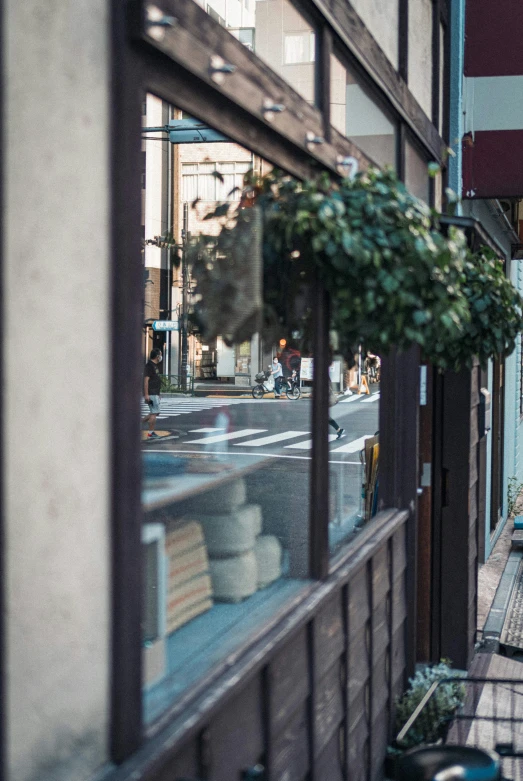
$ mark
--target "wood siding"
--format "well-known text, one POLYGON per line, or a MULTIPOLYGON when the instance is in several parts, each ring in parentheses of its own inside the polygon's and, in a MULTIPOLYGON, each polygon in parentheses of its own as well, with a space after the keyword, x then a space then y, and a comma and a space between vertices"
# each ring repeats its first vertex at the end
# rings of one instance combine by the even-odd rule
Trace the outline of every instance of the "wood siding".
POLYGON ((250 671, 238 671, 228 695, 223 681, 217 683, 217 692, 207 691, 206 702, 184 714, 172 732, 157 735, 155 750, 118 770, 111 781, 138 778, 148 781, 235 781, 256 765, 263 765, 262 781, 372 781, 383 778, 383 763, 390 732, 394 698, 404 689, 406 669, 407 593, 406 587, 407 557, 407 513, 389 512, 373 534, 369 527, 354 544, 354 555, 320 587, 325 595, 312 598, 301 623, 294 618, 295 628, 283 627, 277 642, 254 653, 250 671))

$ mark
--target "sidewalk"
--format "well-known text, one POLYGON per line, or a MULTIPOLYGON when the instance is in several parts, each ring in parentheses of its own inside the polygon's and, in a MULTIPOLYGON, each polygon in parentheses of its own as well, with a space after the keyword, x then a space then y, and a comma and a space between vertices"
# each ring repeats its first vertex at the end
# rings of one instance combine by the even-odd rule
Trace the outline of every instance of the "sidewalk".
POLYGON ((477 630, 482 631, 486 622, 500 582, 508 560, 511 549, 511 537, 513 529, 513 519, 508 519, 502 532, 487 562, 479 567, 478 578, 478 596, 477 619, 477 630))

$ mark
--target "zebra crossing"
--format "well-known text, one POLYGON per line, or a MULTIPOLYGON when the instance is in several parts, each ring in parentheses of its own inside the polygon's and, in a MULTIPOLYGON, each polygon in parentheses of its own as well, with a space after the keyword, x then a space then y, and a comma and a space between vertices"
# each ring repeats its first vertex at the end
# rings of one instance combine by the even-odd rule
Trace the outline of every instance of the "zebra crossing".
MULTIPOLYGON (((250 403, 250 399, 223 399, 203 398, 189 397, 191 398, 169 399, 162 398, 161 402, 160 413, 157 419, 163 419, 171 417, 219 408, 245 403, 250 403)), ((147 415, 149 411, 148 405, 142 401, 141 407, 143 415, 147 415)), ((273 401, 267 399, 262 401, 273 401)))
MULTIPOLYGON (((185 445, 201 445, 202 447, 213 446, 217 444, 231 443, 232 447, 246 448, 277 446, 293 450, 310 450, 312 446, 311 432, 291 430, 270 435, 259 436, 266 433, 268 429, 243 429, 225 433, 225 429, 215 428, 204 428, 190 431, 189 434, 207 434, 207 436, 200 437, 183 441, 185 445), (287 441, 296 439, 300 437, 307 437, 301 441, 290 444, 283 444, 287 441), (241 442, 233 441, 243 439, 241 442)), ((362 450, 366 439, 375 436, 373 432, 350 440, 350 433, 339 441, 334 433, 329 435, 329 442, 336 440, 341 443, 330 449, 330 453, 353 454, 362 450)))
MULTIPOLYGON (((236 405, 249 404, 254 404, 258 405, 262 403, 274 404, 274 399, 270 398, 264 398, 257 400, 250 398, 213 398, 207 397, 203 398, 189 397, 182 398, 162 398, 160 414, 158 416, 159 420, 197 412, 236 405)), ((369 396, 357 395, 353 395, 349 397, 340 399, 338 403, 372 403, 379 400, 380 393, 376 392, 369 396)), ((148 405, 142 401, 141 406, 142 415, 147 415, 149 411, 148 405)), ((293 401, 292 403, 302 403, 293 401)))

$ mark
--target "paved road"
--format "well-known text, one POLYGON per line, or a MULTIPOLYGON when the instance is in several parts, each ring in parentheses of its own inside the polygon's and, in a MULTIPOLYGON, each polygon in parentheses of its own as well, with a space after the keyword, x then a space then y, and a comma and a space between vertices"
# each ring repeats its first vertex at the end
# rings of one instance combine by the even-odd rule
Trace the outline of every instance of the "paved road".
MULTIPOLYGON (((254 467, 246 476, 248 501, 263 506, 263 533, 276 534, 286 548, 293 548, 294 559, 306 558, 306 535, 308 511, 311 456, 311 399, 301 399, 296 401, 267 399, 258 400, 240 399, 184 398, 163 400, 158 429, 176 431, 178 439, 144 443, 145 452, 169 452, 192 459, 206 457, 231 464, 234 471, 254 467)), ((374 435, 378 428, 379 392, 375 391, 373 395, 344 397, 330 412, 347 434, 338 441, 334 432, 330 433, 330 520, 333 534, 347 535, 360 511, 362 475, 360 454, 365 438, 374 435)), ((192 503, 180 505, 180 513, 199 513, 198 497, 192 503)))
MULTIPOLYGON (((180 431, 177 448, 216 451, 223 450, 231 453, 252 452, 288 458, 304 456, 311 448, 310 428, 311 402, 307 398, 296 401, 270 399, 254 400, 245 399, 182 398, 178 399, 163 399, 157 429, 180 431)), ((337 442, 335 433, 330 433, 332 459, 356 454, 362 447, 365 436, 373 436, 378 427, 379 391, 369 396, 356 396, 345 397, 329 412, 346 431, 343 440, 337 442)), ((172 440, 161 444, 172 450, 172 440)))

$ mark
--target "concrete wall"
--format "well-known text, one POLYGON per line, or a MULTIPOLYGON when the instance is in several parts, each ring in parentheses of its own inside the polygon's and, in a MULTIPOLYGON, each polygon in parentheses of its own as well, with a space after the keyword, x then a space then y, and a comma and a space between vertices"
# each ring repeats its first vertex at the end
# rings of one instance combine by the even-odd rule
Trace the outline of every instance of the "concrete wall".
POLYGON ((108 711, 109 597, 109 340, 109 133, 108 4, 101 0, 46 0, 4 0, 5 91, 4 107, 6 137, 3 151, 5 172, 4 297, 4 462, 7 565, 7 724, 9 781, 84 781, 107 760, 108 711))
POLYGON ((408 65, 408 76, 409 88, 429 118, 432 119, 432 0, 409 0, 409 42, 408 65))
POLYGON ((352 0, 352 5, 382 49, 396 69, 398 68, 398 37, 399 15, 399 0, 352 0))

